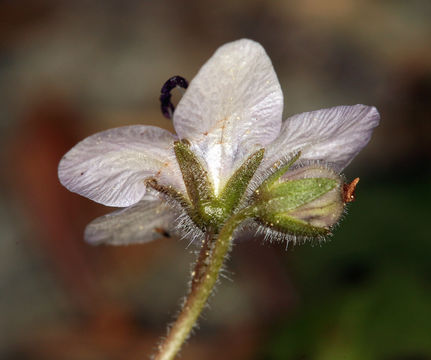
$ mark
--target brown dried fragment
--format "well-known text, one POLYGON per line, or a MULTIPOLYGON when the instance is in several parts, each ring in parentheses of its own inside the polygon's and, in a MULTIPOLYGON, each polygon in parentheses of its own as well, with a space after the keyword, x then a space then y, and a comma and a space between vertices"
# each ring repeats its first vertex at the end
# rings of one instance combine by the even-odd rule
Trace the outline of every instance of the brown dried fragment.
POLYGON ((343 199, 344 203, 349 203, 355 201, 356 197, 355 194, 355 190, 358 183, 360 179, 357 177, 349 184, 347 184, 347 183, 343 185, 343 199))
POLYGON ((155 230, 154 231, 158 233, 167 238, 169 238, 172 236, 169 233, 169 232, 162 228, 157 227, 153 229, 155 230))

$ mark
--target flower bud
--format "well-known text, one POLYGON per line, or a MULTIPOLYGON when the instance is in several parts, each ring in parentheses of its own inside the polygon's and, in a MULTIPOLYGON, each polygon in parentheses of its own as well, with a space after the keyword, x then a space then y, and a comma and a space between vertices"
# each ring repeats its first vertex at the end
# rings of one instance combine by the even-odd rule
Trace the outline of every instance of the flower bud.
POLYGON ((279 232, 297 236, 307 236, 314 237, 329 234, 331 227, 337 223, 341 216, 344 208, 343 193, 343 182, 341 176, 330 169, 320 165, 307 165, 288 172, 281 176, 270 177, 257 189, 255 194, 257 215, 257 220, 266 226, 279 232))

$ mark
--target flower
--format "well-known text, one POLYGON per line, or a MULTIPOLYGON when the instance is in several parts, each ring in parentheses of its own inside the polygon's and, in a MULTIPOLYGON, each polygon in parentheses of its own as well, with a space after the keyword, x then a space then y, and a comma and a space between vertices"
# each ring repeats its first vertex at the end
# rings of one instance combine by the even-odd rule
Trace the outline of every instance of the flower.
POLYGON ((270 60, 261 45, 251 40, 243 39, 222 45, 193 79, 173 114, 173 123, 177 136, 158 127, 139 125, 122 127, 101 132, 84 139, 68 152, 61 160, 58 171, 60 181, 68 189, 104 205, 125 208, 97 219, 86 227, 85 239, 94 244, 104 243, 121 244, 149 241, 169 232, 187 229, 199 232, 211 227, 217 231, 226 219, 242 207, 257 203, 254 219, 260 226, 293 236, 320 236, 322 229, 325 235, 338 220, 343 210, 343 180, 339 174, 369 141, 373 130, 379 124, 379 114, 375 108, 363 105, 341 106, 294 115, 282 122, 283 100, 281 88, 270 60), (280 219, 288 224, 286 228, 275 226, 280 219), (316 229, 307 233, 304 227, 316 229))

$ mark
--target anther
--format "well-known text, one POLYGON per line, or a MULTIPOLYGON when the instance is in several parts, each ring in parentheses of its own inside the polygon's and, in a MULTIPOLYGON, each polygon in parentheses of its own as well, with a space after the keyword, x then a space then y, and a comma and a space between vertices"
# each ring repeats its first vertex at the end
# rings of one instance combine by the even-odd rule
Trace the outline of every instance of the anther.
POLYGON ((161 104, 161 110, 163 114, 166 118, 171 119, 175 108, 171 101, 171 91, 178 86, 187 90, 188 84, 187 80, 180 76, 173 76, 165 82, 161 90, 160 100, 161 104))

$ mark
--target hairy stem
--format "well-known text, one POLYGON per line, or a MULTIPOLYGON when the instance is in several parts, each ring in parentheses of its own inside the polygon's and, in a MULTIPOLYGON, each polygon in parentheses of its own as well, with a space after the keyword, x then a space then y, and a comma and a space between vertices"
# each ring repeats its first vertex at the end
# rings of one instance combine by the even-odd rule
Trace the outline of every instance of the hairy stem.
POLYGON ((193 273, 192 285, 189 294, 184 303, 180 313, 176 321, 171 328, 167 336, 158 348, 158 353, 154 356, 154 360, 173 360, 181 347, 188 337, 207 301, 213 289, 227 254, 231 248, 233 233, 240 223, 251 215, 252 209, 246 208, 234 215, 225 223, 218 236, 213 243, 211 234, 207 234, 206 239, 203 245, 193 273), (212 244, 212 250, 209 250, 212 244))
POLYGON ((213 244, 214 238, 213 232, 210 230, 208 230, 205 235, 205 239, 203 240, 201 249, 192 273, 192 277, 191 284, 190 293, 194 293, 195 289, 201 282, 202 277, 205 275, 209 264, 208 260, 211 254, 211 249, 213 244))

